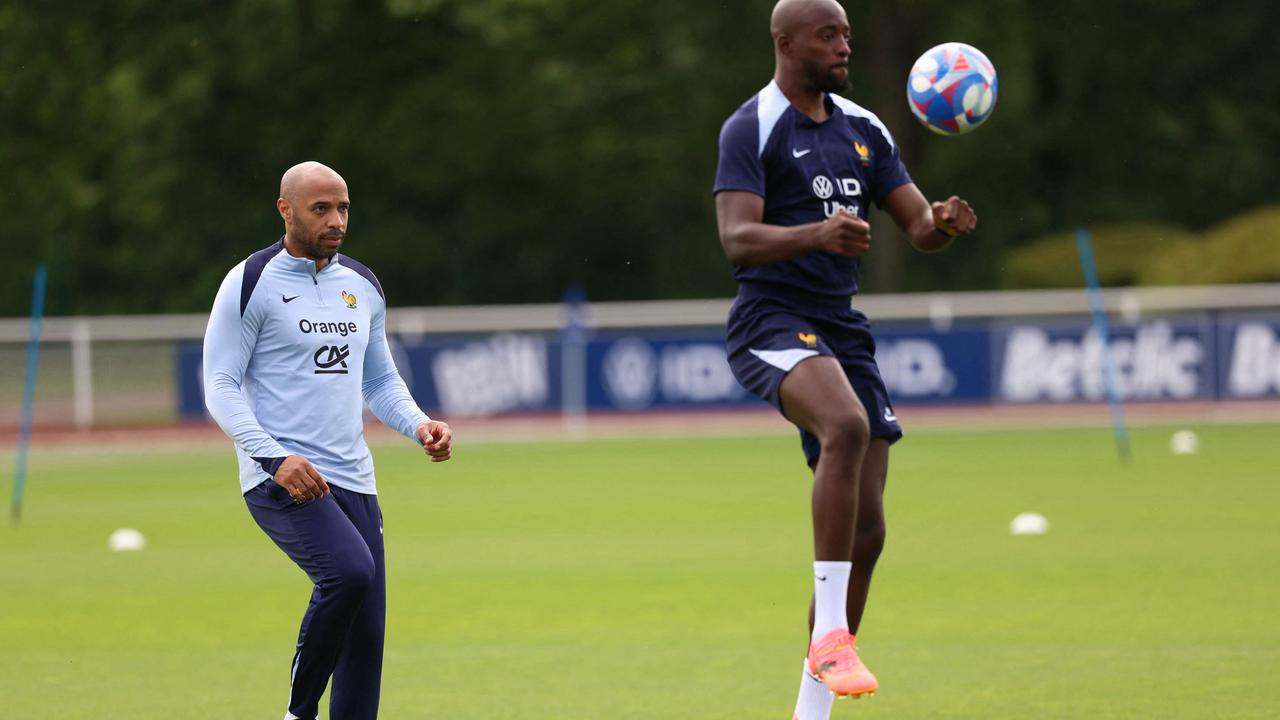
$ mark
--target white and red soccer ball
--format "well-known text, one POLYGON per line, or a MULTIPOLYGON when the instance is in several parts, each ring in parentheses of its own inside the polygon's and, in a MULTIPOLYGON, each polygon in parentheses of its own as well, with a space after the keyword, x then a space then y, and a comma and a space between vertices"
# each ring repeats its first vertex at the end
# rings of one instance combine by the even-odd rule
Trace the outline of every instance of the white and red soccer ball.
POLYGON ((995 106, 997 97, 997 74, 991 62, 980 50, 963 43, 952 42, 939 45, 927 51, 915 63, 908 76, 907 91, 910 108, 919 121, 934 132, 949 136, 964 134, 976 128, 989 118, 995 106))

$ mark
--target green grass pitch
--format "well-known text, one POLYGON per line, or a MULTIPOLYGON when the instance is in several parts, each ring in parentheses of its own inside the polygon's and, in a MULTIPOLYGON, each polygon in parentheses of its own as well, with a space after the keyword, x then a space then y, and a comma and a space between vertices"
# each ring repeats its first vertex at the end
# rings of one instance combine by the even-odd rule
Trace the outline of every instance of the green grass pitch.
MULTIPOLYGON (((805 644, 805 611, 810 591, 809 479, 794 436, 468 444, 463 422, 455 461, 431 466, 409 443, 375 448, 388 546, 389 610, 382 718, 513 719, 789 719, 805 644)), ((1136 430, 1132 465, 1119 466, 1107 430, 912 433, 893 453, 888 493, 889 537, 860 639, 863 657, 882 681, 876 698, 837 703, 832 718, 1277 718, 1280 708, 1280 426, 1203 426, 1199 454, 1175 457, 1168 450, 1169 427, 1136 430), (1022 510, 1043 513, 1052 525, 1044 537, 1012 537, 1007 523, 1022 510)), ((0 717, 11 719, 278 718, 283 714, 292 644, 309 588, 304 576, 255 528, 239 497, 230 446, 216 451, 34 453, 22 524, 0 526, 0 717), (109 553, 106 536, 119 526, 140 528, 150 544, 142 553, 109 553)), ((11 488, 12 455, 6 455, 0 483, 11 488)))

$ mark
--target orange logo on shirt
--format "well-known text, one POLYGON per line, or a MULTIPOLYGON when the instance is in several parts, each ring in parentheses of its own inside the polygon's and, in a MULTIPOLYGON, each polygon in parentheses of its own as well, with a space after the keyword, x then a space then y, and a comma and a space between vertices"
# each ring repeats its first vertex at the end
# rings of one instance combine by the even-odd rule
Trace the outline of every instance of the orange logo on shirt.
POLYGON ((815 348, 817 343, 817 336, 813 333, 798 332, 798 338, 805 343, 808 348, 815 348))
POLYGON ((342 291, 341 295, 342 299, 350 309, 356 309, 357 305, 357 300, 355 295, 342 291))
POLYGON ((864 165, 868 165, 870 162, 869 151, 869 147, 857 141, 854 141, 853 148, 858 155, 860 160, 864 165))

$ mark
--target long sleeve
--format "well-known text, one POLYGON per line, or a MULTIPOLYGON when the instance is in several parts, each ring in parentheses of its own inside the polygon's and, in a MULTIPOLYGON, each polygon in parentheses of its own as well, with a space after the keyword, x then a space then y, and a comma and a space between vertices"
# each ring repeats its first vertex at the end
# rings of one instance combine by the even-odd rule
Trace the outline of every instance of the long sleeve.
POLYGON ((363 397, 376 417, 387 426, 416 441, 416 428, 429 418, 416 404, 394 363, 385 334, 385 307, 379 307, 373 312, 364 362, 365 373, 362 388, 363 397))
POLYGON ((206 406, 212 417, 237 446, 261 465, 267 474, 272 475, 288 453, 259 423, 243 390, 250 358, 256 344, 260 317, 246 306, 242 313, 241 298, 244 267, 242 263, 229 272, 218 291, 205 333, 203 352, 203 374, 206 406))

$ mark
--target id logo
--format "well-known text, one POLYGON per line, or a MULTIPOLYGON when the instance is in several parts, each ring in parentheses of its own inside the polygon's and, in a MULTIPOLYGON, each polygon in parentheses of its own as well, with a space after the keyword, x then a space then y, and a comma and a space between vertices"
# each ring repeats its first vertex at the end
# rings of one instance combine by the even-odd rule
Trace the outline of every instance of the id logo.
POLYGON ((955 375, 946 365, 944 353, 936 343, 926 339, 903 339, 895 341, 886 341, 879 344, 876 351, 876 361, 880 368, 883 379, 891 394, 906 398, 947 397, 954 393, 957 383, 955 375))

